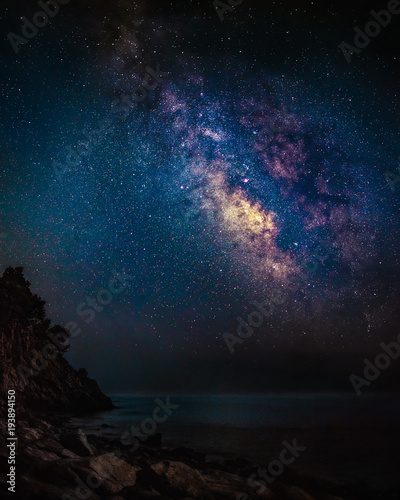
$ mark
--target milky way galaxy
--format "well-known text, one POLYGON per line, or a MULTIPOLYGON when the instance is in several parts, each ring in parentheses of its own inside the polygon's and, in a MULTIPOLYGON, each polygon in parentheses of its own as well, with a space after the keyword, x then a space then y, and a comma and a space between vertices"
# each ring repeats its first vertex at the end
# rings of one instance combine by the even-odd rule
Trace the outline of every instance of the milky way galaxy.
MULTIPOLYGON (((156 365, 177 377, 191 359, 194 375, 204 372, 200 362, 205 356, 215 373, 236 362, 237 372, 285 357, 305 351, 315 359, 358 359, 396 332, 399 289, 399 192, 390 189, 383 172, 396 171, 400 146, 398 131, 399 106, 390 49, 384 63, 375 56, 380 40, 350 67, 337 49, 345 30, 355 23, 332 12, 329 26, 319 8, 306 1, 294 9, 273 1, 269 7, 245 1, 221 21, 210 3, 188 2, 184 5, 98 2, 66 5, 54 21, 16 55, 4 45, 2 88, 1 202, 3 240, 1 265, 23 265, 27 276, 47 302, 48 314, 62 324, 75 320, 83 330, 68 354, 72 363, 88 366, 94 376, 106 366, 128 371, 133 379, 148 373, 156 365), (259 331, 232 358, 223 342, 222 332, 234 332, 236 317, 250 313, 253 301, 266 299, 275 291, 283 292, 284 298, 259 331), (132 275, 132 285, 86 325, 76 306, 105 286, 114 270, 132 275), (85 353, 95 345, 96 360, 87 360, 85 353)), ((8 26, 18 26, 18 17, 30 12, 28 4, 6 8, 8 26)), ((236 375, 231 373, 232 386, 237 386, 236 375)))

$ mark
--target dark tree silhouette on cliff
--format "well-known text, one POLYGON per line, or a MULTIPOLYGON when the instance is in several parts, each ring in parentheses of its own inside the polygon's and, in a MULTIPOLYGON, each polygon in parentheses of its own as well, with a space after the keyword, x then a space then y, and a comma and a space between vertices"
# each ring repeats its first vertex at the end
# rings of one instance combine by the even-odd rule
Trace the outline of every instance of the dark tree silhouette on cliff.
POLYGON ((96 382, 89 378, 86 369, 74 370, 63 355, 70 348, 65 343, 71 334, 65 327, 56 324, 50 327, 51 323, 45 312, 45 301, 31 291, 29 281, 25 279, 22 267, 8 267, 0 278, 0 419, 5 415, 6 408, 4 403, 7 399, 7 391, 12 388, 18 393, 17 400, 21 412, 25 408, 45 409, 52 408, 94 410, 110 409, 114 407, 110 399, 102 393, 96 382))
POLYGON ((8 267, 4 272, 0 280, 0 318, 3 325, 9 325, 17 322, 24 326, 32 325, 35 330, 46 332, 50 325, 50 321, 46 316, 44 305, 45 301, 41 299, 38 295, 32 293, 30 289, 30 282, 24 278, 23 267, 8 267))
MULTIPOLYGON (((4 272, 0 280, 0 327, 2 330, 14 332, 16 325, 20 328, 26 329, 27 327, 31 327, 34 338, 34 343, 38 345, 44 342, 48 342, 46 334, 51 334, 57 338, 58 342, 64 342, 71 336, 70 332, 60 325, 56 325, 50 328, 51 321, 47 318, 45 310, 45 301, 31 291, 30 287, 31 283, 25 279, 23 272, 23 267, 8 267, 4 272)), ((70 346, 65 346, 61 352, 66 352, 70 346)))

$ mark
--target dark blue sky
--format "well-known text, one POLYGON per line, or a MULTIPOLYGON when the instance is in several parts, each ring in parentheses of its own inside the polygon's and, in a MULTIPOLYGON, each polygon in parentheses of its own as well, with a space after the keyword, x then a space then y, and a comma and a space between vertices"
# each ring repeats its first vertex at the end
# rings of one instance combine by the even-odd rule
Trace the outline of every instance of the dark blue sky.
POLYGON ((6 36, 10 32, 21 34, 21 15, 31 20, 38 7, 36 2, 7 2, 2 16, 0 154, 1 266, 22 265, 35 291, 46 300, 49 318, 64 325, 73 320, 82 331, 72 339, 67 357, 75 367, 85 366, 106 390, 247 391, 346 387, 350 373, 361 369, 364 356, 379 353, 379 343, 397 335, 399 286, 399 215, 400 183, 390 187, 384 172, 398 172, 400 151, 399 124, 397 17, 348 65, 338 44, 353 41, 353 27, 370 21, 369 10, 387 5, 347 3, 345 7, 320 7, 311 2, 242 2, 221 21, 210 2, 168 3, 94 2, 90 5, 71 0, 16 54, 6 36), (255 308, 252 302, 265 300, 274 291, 286 293, 283 301, 253 334, 230 354, 222 335, 236 332, 238 317, 246 318, 255 308), (129 275, 121 292, 100 294, 103 305, 88 304, 117 272, 129 275), (303 267, 311 259, 318 264, 314 273, 303 267), (300 287, 290 285, 300 273, 303 277, 300 287))

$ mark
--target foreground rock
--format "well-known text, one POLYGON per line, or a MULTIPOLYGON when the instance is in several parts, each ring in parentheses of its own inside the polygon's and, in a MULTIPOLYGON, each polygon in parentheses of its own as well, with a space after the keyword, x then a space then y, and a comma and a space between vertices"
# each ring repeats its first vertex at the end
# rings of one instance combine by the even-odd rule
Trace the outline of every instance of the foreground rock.
POLYGON ((93 455, 93 449, 89 444, 85 435, 81 429, 77 429, 79 430, 75 432, 62 433, 60 437, 61 444, 76 454, 80 456, 84 456, 93 455))
POLYGON ((72 459, 65 461, 59 461, 58 464, 77 474, 83 483, 95 490, 98 494, 105 495, 112 495, 120 492, 125 488, 136 485, 136 474, 139 468, 132 466, 112 453, 100 455, 86 458, 72 459))
MULTIPOLYGON (((392 500, 398 497, 387 494, 380 495, 361 487, 338 487, 328 481, 300 475, 290 468, 272 484, 265 488, 255 487, 247 479, 257 470, 257 466, 245 460, 211 462, 202 454, 186 448, 178 448, 174 450, 142 446, 132 454, 128 447, 120 449, 103 436, 86 435, 80 430, 72 432, 61 425, 51 425, 42 419, 35 418, 30 421, 18 422, 17 487, 15 493, 7 493, 0 498, 19 500, 78 500, 82 499, 93 500, 179 500, 326 500, 392 500)), ((1 483, 6 492, 7 450, 0 446, 1 483)), ((0 425, 0 436, 5 434, 5 425, 3 421, 0 425)))

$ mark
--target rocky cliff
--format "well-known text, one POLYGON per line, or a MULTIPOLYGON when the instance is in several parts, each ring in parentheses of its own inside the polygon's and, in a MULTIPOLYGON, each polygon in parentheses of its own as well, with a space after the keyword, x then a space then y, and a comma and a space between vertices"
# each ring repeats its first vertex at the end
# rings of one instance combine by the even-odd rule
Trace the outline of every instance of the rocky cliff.
POLYGON ((112 402, 100 389, 96 382, 88 377, 85 369, 74 370, 63 356, 69 347, 66 343, 70 335, 69 331, 58 325, 51 326, 51 321, 46 317, 43 300, 31 292, 29 282, 24 278, 23 269, 19 268, 7 268, 0 280, 0 357, 1 363, 0 378, 1 414, 4 410, 4 404, 9 390, 15 390, 16 405, 26 413, 32 410, 69 410, 94 411, 114 408, 112 402))

